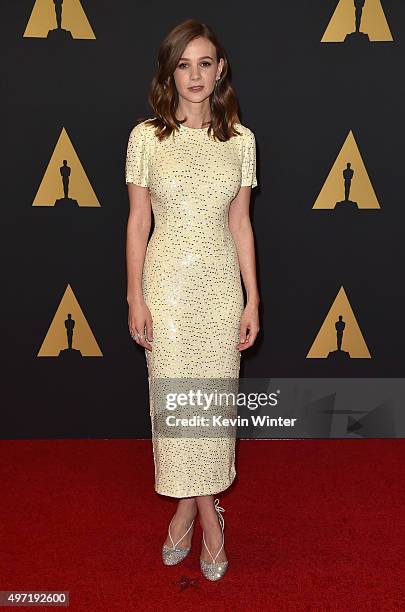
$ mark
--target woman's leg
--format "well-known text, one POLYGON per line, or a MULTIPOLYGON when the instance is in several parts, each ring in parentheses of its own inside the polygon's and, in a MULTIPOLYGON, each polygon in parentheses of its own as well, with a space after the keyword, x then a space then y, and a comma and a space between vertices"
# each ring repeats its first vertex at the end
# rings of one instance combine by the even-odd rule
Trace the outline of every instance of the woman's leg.
MULTIPOLYGON (((217 511, 215 510, 213 501, 214 497, 210 495, 196 497, 199 516, 199 520, 203 530, 206 544, 214 558, 221 547, 222 541, 222 532, 218 517, 217 511)), ((213 561, 202 540, 202 545, 200 558, 212 564, 213 561)), ((227 560, 224 546, 214 561, 218 563, 227 560)))
MULTIPOLYGON (((190 498, 184 498, 180 499, 170 528, 172 538, 175 544, 186 532, 189 528, 192 521, 196 516, 197 512, 197 505, 195 496, 190 498)), ((193 529, 191 529, 179 543, 177 548, 190 548, 193 529)), ((172 547, 173 545, 168 534, 165 543, 167 546, 172 547)))

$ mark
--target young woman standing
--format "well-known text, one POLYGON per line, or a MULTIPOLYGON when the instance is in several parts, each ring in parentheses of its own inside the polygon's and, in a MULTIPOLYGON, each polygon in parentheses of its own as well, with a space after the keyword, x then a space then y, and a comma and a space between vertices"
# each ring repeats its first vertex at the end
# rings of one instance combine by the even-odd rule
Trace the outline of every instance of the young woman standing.
POLYGON ((236 96, 229 79, 229 64, 224 50, 209 27, 195 20, 188 20, 173 29, 162 42, 158 54, 158 68, 151 84, 149 100, 154 116, 139 122, 130 133, 127 150, 126 171, 130 208, 127 231, 128 323, 131 336, 145 351, 148 373, 155 471, 155 489, 158 493, 180 499, 161 552, 165 565, 178 564, 189 553, 195 518, 198 514, 203 533, 200 561, 201 571, 208 580, 218 580, 229 566, 224 546, 224 510, 213 496, 229 487, 235 478, 235 436, 190 438, 161 436, 154 427, 157 398, 153 382, 157 379, 238 379, 241 353, 254 344, 259 328, 258 295, 253 234, 249 214, 251 189, 257 185, 255 137, 250 129, 239 122, 236 96), (152 213, 155 221, 154 231, 148 243, 152 213), (241 276, 248 300, 244 303, 241 276))

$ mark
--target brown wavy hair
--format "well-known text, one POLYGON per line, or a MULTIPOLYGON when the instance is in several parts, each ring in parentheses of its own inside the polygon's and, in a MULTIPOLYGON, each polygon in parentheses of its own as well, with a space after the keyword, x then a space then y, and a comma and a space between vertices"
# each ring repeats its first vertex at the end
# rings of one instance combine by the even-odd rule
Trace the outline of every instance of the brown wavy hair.
POLYGON ((232 137, 241 134, 234 128, 234 123, 240 123, 238 112, 238 103, 236 95, 230 81, 230 66, 224 49, 210 27, 195 19, 188 19, 178 25, 168 33, 162 42, 158 51, 157 70, 151 82, 149 91, 148 102, 154 114, 153 119, 138 118, 137 123, 145 121, 155 127, 155 133, 160 141, 170 136, 174 130, 178 130, 182 121, 176 120, 175 113, 179 100, 177 89, 174 80, 173 74, 184 51, 190 41, 197 37, 204 37, 211 41, 216 49, 217 63, 222 57, 224 61, 221 76, 210 96, 211 120, 208 130, 209 135, 213 134, 219 141, 225 141, 232 137))

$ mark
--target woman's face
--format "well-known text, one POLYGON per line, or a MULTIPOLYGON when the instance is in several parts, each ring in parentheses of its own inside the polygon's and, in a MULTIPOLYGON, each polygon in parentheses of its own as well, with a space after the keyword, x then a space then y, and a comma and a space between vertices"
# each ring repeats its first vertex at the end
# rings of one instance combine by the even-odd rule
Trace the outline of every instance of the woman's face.
POLYGON ((222 58, 217 63, 215 46, 207 39, 203 37, 199 37, 192 40, 185 49, 179 61, 176 69, 173 75, 178 93, 182 97, 191 102, 196 102, 200 103, 210 95, 214 88, 216 79, 220 76, 224 63, 222 58), (189 88, 200 86, 200 88, 194 90, 189 88))

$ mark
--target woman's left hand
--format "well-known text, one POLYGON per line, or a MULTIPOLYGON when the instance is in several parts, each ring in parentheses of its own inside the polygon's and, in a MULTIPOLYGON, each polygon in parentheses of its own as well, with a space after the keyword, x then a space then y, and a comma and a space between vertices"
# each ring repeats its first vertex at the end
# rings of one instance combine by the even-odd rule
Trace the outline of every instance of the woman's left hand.
POLYGON ((240 325, 240 342, 236 346, 237 349, 241 351, 250 347, 254 344, 260 328, 259 323, 258 306, 247 304, 242 315, 240 325))

